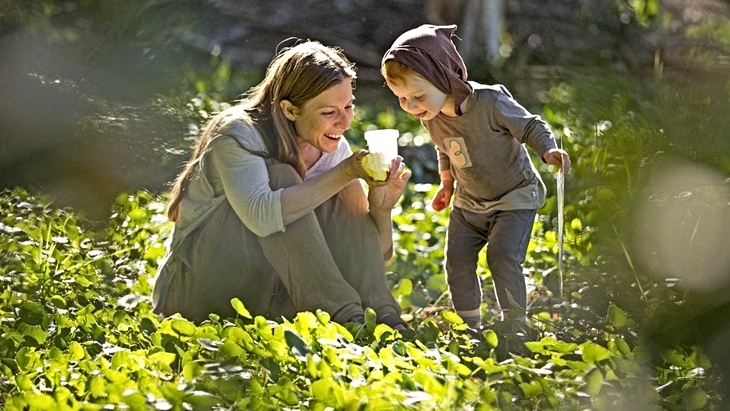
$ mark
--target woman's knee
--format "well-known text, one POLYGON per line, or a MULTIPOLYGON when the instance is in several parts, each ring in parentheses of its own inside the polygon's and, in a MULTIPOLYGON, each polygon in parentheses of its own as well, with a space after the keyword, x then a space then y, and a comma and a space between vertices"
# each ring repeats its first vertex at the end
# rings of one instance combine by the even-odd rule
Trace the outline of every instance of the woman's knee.
POLYGON ((274 164, 268 167, 269 178, 270 180, 270 185, 273 190, 289 187, 302 183, 302 179, 294 168, 288 164, 278 163, 280 164, 274 164))

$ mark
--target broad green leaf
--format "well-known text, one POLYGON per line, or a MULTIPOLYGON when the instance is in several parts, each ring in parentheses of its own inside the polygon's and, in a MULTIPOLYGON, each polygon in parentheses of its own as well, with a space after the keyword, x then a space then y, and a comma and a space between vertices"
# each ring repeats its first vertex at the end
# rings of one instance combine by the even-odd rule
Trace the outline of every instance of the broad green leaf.
POLYGON ((67 308, 67 304, 65 299, 62 297, 58 295, 52 295, 50 301, 55 307, 64 309, 67 308))
POLYGON ((114 353, 111 360, 111 365, 113 369, 123 369, 125 370, 130 369, 133 371, 138 368, 134 362, 130 357, 130 353, 128 351, 120 350, 114 353))
POLYGON ((497 334, 494 330, 490 329, 488 329, 483 332, 484 339, 490 347, 495 348, 497 347, 499 343, 499 339, 497 334))
POLYGON ((305 355, 311 352, 311 351, 307 344, 299 335, 292 331, 288 329, 284 331, 284 337, 287 344, 290 348, 294 354, 298 356, 305 355))
POLYGON ((66 362, 66 355, 57 347, 52 347, 47 353, 48 358, 53 360, 66 362))
POLYGON ((192 381, 196 378, 204 374, 205 368, 197 362, 192 361, 184 362, 182 373, 184 380, 188 381, 192 381))
POLYGON ((314 356, 310 355, 308 355, 306 359, 306 371, 308 376, 314 379, 318 378, 319 376, 318 363, 318 358, 316 361, 314 356))
POLYGON ((537 396, 542 392, 542 388, 538 381, 530 381, 528 382, 523 382, 519 384, 522 391, 527 398, 531 398, 537 396))
POLYGON ((319 324, 317 318, 315 314, 309 311, 305 311, 297 314, 295 323, 298 327, 297 328, 298 331, 305 333, 305 335, 309 335, 309 330, 317 328, 319 324))
POLYGON ((327 360, 326 363, 336 370, 340 370, 343 369, 343 365, 342 360, 339 356, 339 352, 331 346, 323 346, 322 355, 323 353, 323 358, 327 360))
MULTIPOLYGON (((123 322, 128 316, 127 312, 120 310, 118 310, 114 312, 113 317, 113 324, 117 326, 123 322)), ((122 331, 121 328, 120 331, 122 331)))
POLYGON ((193 409, 211 409, 222 404, 223 402, 221 398, 211 393, 203 391, 197 390, 186 395, 184 401, 193 406, 193 409))
POLYGON ((240 299, 236 298, 231 299, 231 304, 234 309, 238 315, 245 318, 252 319, 253 318, 250 313, 245 307, 243 303, 240 299))
POLYGON ((590 371, 589 371, 585 378, 586 383, 584 387, 584 391, 590 395, 594 396, 598 395, 602 387, 604 380, 603 374, 601 372, 599 368, 594 368, 590 371))
POLYGON ((489 374, 493 374, 500 373, 507 371, 508 369, 507 365, 496 363, 493 358, 489 358, 483 359, 476 356, 473 360, 476 365, 482 370, 489 374))
POLYGON ((417 368, 413 373, 413 380, 417 383, 421 385, 423 390, 437 397, 441 397, 444 393, 445 387, 444 385, 438 377, 438 376, 431 372, 428 372, 422 368, 417 368))
MULTIPOLYGON (((314 374, 312 375, 317 374, 320 379, 327 379, 332 377, 333 373, 332 367, 325 361, 320 361, 316 364, 317 368, 316 373, 312 373, 314 374)), ((371 373, 371 377, 372 379, 372 375, 371 373)))
POLYGON ((402 278, 398 283, 393 293, 399 296, 407 296, 411 294, 413 290, 413 284, 411 280, 407 278, 402 278))
POLYGON ((140 409, 144 409, 147 405, 146 397, 138 391, 134 391, 128 390, 123 393, 123 400, 124 404, 128 405, 132 410, 140 409))
POLYGON ((154 320, 148 316, 144 316, 141 320, 139 327, 141 332, 148 334, 152 334, 158 329, 159 323, 156 318, 154 320))
POLYGON ((18 388, 23 391, 33 391, 35 387, 32 381, 27 374, 23 372, 15 376, 15 383, 18 388))
POLYGON ((24 336, 32 338, 36 346, 42 345, 46 341, 47 335, 45 331, 40 327, 36 325, 31 326, 26 324, 20 324, 19 330, 24 336))
POLYGON ((268 349, 274 356, 275 360, 284 360, 290 358, 289 351, 288 347, 285 342, 276 339, 272 339, 267 342, 268 349))
POLYGON ((244 344, 244 348, 248 351, 251 351, 256 347, 255 342, 252 337, 249 333, 241 329, 242 333, 240 335, 241 339, 239 340, 244 344))
POLYGON ((128 217, 132 220, 140 220, 144 219, 146 215, 146 211, 144 208, 138 207, 128 212, 128 217))
POLYGON ((172 318, 171 323, 172 329, 176 331, 180 335, 187 336, 191 336, 195 335, 197 328, 194 324, 189 321, 185 319, 179 318, 172 318))
POLYGON ((299 399, 297 395, 298 389, 292 384, 278 384, 273 386, 269 389, 269 393, 273 396, 284 402, 286 404, 292 405, 296 405, 299 403, 299 399))
POLYGON ((610 304, 608 308, 608 316, 609 320, 612 324, 618 328, 623 328, 627 323, 628 319, 625 311, 620 308, 614 304, 610 304))
POLYGON ((53 397, 47 394, 35 393, 26 394, 25 399, 32 410, 47 410, 52 411, 58 409, 58 405, 53 397))
POLYGON ((365 311, 365 323, 368 330, 374 330, 376 326, 376 320, 377 316, 375 312, 372 308, 367 308, 365 311))
POLYGON ((37 302, 33 301, 24 301, 21 305, 18 311, 20 319, 30 325, 40 325, 47 314, 44 306, 37 302))
POLYGON ((395 363, 393 351, 390 347, 383 347, 378 354, 381 362, 384 367, 393 370, 395 367, 395 363))
POLYGON ((472 374, 472 370, 464 364, 460 362, 456 362, 451 365, 451 366, 458 376, 462 377, 466 377, 472 374))
POLYGON ((631 348, 627 342, 622 338, 618 338, 615 340, 618 351, 622 354, 627 355, 631 353, 631 348))
POLYGON ((464 323, 463 319, 455 312, 450 310, 443 310, 441 313, 441 317, 451 325, 462 324, 464 323))
POLYGON ((607 187, 601 187, 597 190, 596 194, 596 198, 601 201, 607 201, 611 200, 615 198, 615 194, 614 191, 607 187))
POLYGON ((430 276, 426 282, 426 286, 427 286, 429 290, 432 290, 440 294, 447 290, 448 286, 445 275, 442 272, 441 274, 430 276))
MULTIPOLYGON (((121 386, 128 381, 131 376, 126 374, 126 372, 119 371, 111 369, 103 369, 103 374, 107 379, 110 383, 115 384, 121 386)), ((150 358, 150 362, 153 362, 153 358, 150 358)), ((166 354, 165 352, 161 354, 166 354)), ((161 353, 156 353, 159 354, 161 353)))
POLYGON ((34 369, 42 364, 39 353, 34 351, 29 348, 24 346, 18 350, 15 356, 15 360, 18 367, 22 370, 28 369, 29 370, 34 369))
POLYGON ((89 287, 91 284, 91 282, 86 278, 82 276, 77 276, 75 277, 74 278, 76 283, 79 284, 80 287, 85 288, 89 287))
POLYGON ((169 369, 169 366, 174 362, 176 358, 176 354, 160 351, 162 352, 157 352, 152 354, 148 356, 148 361, 164 370, 169 369))
POLYGON ((577 218, 576 218, 571 221, 571 228, 574 230, 580 230, 582 227, 583 226, 581 220, 577 218))
POLYGON ((680 350, 669 349, 662 352, 661 356, 663 360, 672 365, 682 368, 688 368, 692 366, 692 360, 680 350))
POLYGON ((69 354, 69 359, 75 361, 79 361, 85 357, 86 352, 82 345, 76 341, 71 341, 68 348, 69 354))
POLYGON ((581 361, 572 361, 566 360, 564 364, 574 371, 583 371, 587 369, 590 365, 588 363, 581 361))
POLYGON ((611 352, 604 347, 593 342, 589 341, 590 342, 582 343, 580 347, 582 352, 581 356, 584 361, 589 364, 593 364, 597 362, 603 361, 611 357, 611 352))
POLYGON ((342 392, 342 388, 334 381, 330 379, 321 379, 314 381, 311 385, 311 391, 314 398, 332 407, 338 408, 344 403, 344 396, 342 392))
POLYGON ((166 399, 170 400, 173 403, 179 403, 184 400, 187 395, 184 390, 184 386, 182 386, 170 383, 164 383, 160 388, 160 390, 166 399))
POLYGON ((105 379, 101 377, 95 376, 91 376, 89 382, 89 393, 94 397, 98 398, 102 398, 106 396, 107 383, 105 379))
POLYGON ((166 247, 162 244, 154 244, 146 249, 143 258, 149 261, 157 261, 161 259, 165 256, 166 251, 166 247))
POLYGON ((328 312, 318 309, 316 312, 316 316, 318 320, 321 324, 327 324, 330 322, 331 318, 330 314, 328 312))

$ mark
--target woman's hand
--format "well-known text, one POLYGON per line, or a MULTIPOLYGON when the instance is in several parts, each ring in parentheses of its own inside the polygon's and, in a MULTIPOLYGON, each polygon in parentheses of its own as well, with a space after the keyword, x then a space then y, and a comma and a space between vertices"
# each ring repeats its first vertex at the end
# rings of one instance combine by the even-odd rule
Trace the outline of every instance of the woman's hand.
POLYGON ((359 150, 355 152, 341 163, 344 166, 346 174, 352 179, 359 178, 366 178, 368 175, 362 164, 363 159, 369 152, 365 150, 359 150))
POLYGON ((368 198, 371 212, 378 210, 386 211, 389 213, 396 204, 404 192, 406 185, 412 174, 406 167, 402 157, 398 156, 392 160, 388 176, 385 181, 375 181, 368 175, 365 179, 369 186, 368 198))
POLYGON ((382 181, 378 181, 373 179, 364 167, 363 162, 364 158, 369 152, 366 150, 359 150, 353 153, 350 157, 343 162, 345 166, 346 173, 352 178, 359 178, 364 180, 370 186, 382 186, 387 184, 388 180, 382 181))

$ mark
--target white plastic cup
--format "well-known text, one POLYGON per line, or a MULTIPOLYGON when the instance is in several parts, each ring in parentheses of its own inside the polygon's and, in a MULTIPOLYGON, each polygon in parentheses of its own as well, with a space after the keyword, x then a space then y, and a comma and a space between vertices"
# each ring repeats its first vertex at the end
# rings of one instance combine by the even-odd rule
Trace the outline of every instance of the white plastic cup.
POLYGON ((365 131, 364 136, 367 143, 368 151, 373 152, 382 152, 388 162, 398 156, 398 143, 399 131, 395 129, 379 129, 377 130, 373 130, 365 131))

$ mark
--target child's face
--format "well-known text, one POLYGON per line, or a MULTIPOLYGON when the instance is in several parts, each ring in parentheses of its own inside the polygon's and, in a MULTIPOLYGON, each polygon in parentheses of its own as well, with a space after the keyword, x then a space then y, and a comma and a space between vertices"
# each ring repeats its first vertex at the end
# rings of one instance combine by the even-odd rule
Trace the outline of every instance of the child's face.
POLYGON ((387 82, 387 85, 399 100, 400 107, 407 112, 422 120, 430 120, 443 111, 446 116, 455 116, 453 101, 453 97, 442 92, 422 76, 415 74, 407 74, 402 80, 395 83, 387 82))

